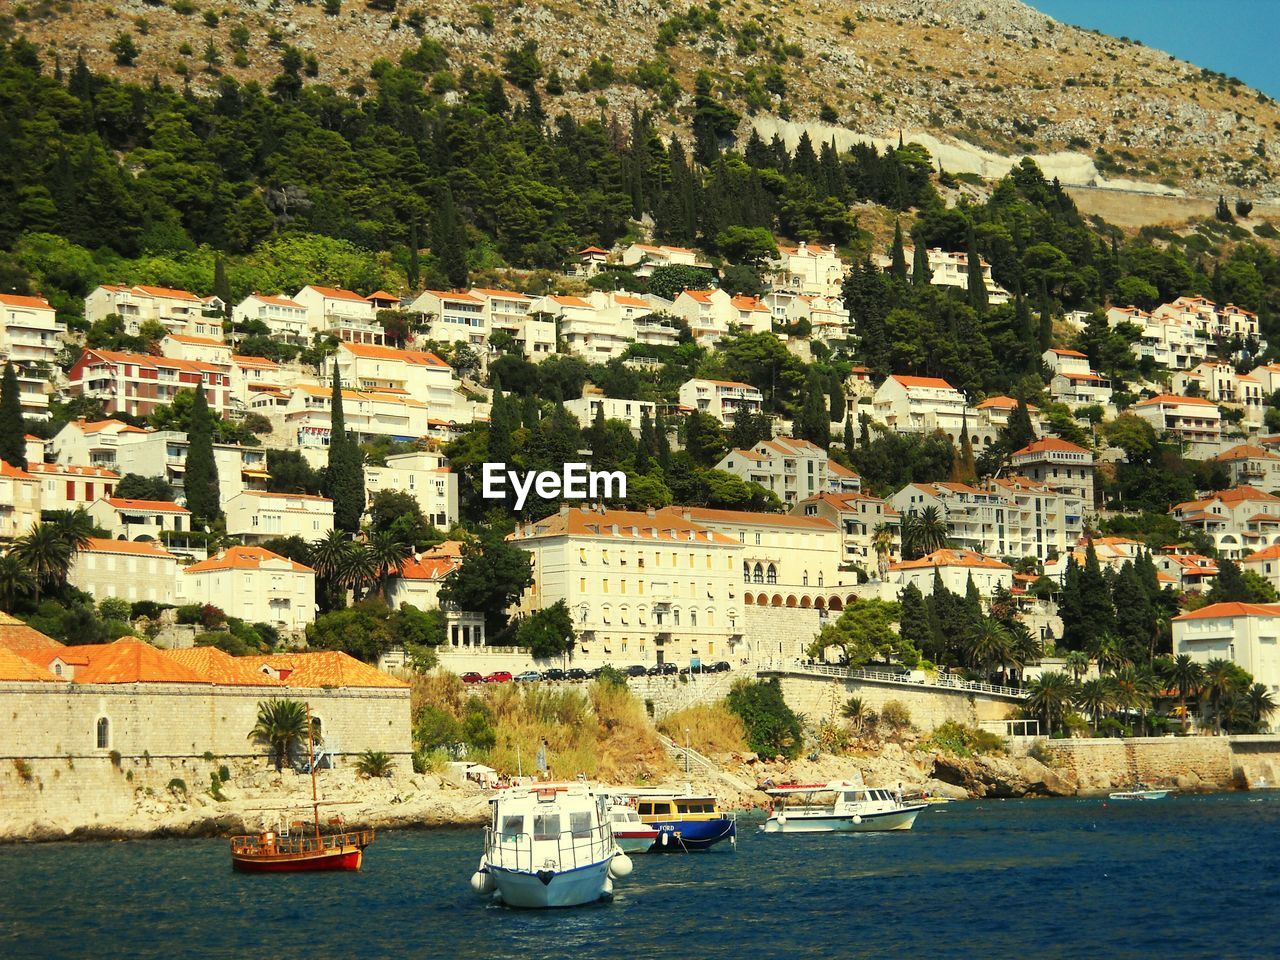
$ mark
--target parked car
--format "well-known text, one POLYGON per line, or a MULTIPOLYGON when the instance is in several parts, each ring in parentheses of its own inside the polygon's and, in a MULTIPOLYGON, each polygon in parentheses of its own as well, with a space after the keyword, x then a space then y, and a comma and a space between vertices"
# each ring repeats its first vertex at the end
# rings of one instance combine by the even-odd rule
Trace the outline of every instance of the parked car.
POLYGON ((648 669, 647 675, 652 676, 664 676, 675 675, 679 673, 679 669, 675 663, 665 662, 667 663, 656 664, 648 669))
POLYGON ((557 668, 551 668, 542 672, 541 679, 545 681, 557 681, 566 679, 564 670, 557 668))
POLYGON ((565 673, 565 679, 572 681, 580 681, 588 679, 588 675, 586 670, 582 668, 570 668, 565 673))
POLYGON ((629 677, 644 677, 647 673, 646 668, 642 665, 634 664, 623 668, 622 672, 629 677))
POLYGON ((714 663, 706 669, 713 672, 728 672, 732 669, 730 663, 722 660, 714 663))
POLYGON ((509 682, 513 680, 512 674, 508 671, 496 671, 483 678, 483 682, 488 683, 496 683, 509 682))
POLYGON ((478 672, 471 671, 463 674, 461 678, 464 683, 479 683, 484 681, 484 677, 478 672))
POLYGON ((540 675, 538 671, 534 670, 528 670, 516 675, 513 681, 520 682, 534 682, 540 680, 540 675))
POLYGON ((606 667, 600 666, 587 671, 587 679, 597 679, 605 668, 606 667))

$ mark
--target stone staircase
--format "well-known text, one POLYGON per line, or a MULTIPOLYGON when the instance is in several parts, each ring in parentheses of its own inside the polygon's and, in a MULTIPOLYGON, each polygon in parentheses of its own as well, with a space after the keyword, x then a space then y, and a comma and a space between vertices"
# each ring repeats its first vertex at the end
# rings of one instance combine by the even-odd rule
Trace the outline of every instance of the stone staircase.
POLYGON ((726 771, 714 761, 695 750, 686 747, 659 733, 658 738, 673 761, 683 770, 687 763, 690 774, 697 773, 710 779, 719 781, 739 791, 748 792, 756 790, 756 785, 726 771))

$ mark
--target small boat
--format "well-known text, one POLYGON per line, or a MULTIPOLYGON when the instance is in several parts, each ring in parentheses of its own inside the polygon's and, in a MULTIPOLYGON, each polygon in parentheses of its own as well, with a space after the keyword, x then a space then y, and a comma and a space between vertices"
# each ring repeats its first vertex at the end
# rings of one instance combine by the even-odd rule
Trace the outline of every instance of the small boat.
POLYGON ((775 801, 770 807, 768 820, 760 828, 761 832, 774 833, 866 832, 911 829, 917 816, 927 804, 905 802, 900 793, 887 789, 866 787, 862 784, 843 780, 817 784, 785 784, 765 790, 775 801), (789 803, 792 798, 798 798, 799 802, 789 803))
POLYGON ((1139 801, 1164 799, 1169 794, 1170 790, 1148 789, 1133 789, 1109 793, 1109 800, 1135 800, 1139 801))
POLYGON ((319 807, 327 804, 319 799, 315 768, 315 745, 312 734, 312 722, 307 705, 308 753, 312 787, 312 826, 309 830, 304 822, 285 819, 274 829, 265 829, 257 834, 231 837, 230 848, 233 867, 236 871, 258 873, 331 871, 359 871, 362 866, 364 849, 374 841, 375 833, 372 829, 344 830, 341 817, 332 818, 324 831, 320 825, 319 807))
POLYGON ((650 852, 706 850, 726 839, 736 843, 736 815, 719 810, 715 796, 688 793, 679 795, 659 794, 639 796, 637 806, 639 819, 657 829, 660 833, 650 852))
POLYGON ((510 907, 529 908, 571 907, 593 903, 612 895, 614 881, 629 875, 633 866, 625 853, 619 849, 611 828, 608 797, 584 783, 555 784, 541 783, 507 788, 491 799, 491 821, 485 830, 485 848, 477 870, 470 879, 473 891, 510 907))
POLYGON ((615 840, 622 851, 629 854, 646 852, 653 846, 660 832, 657 828, 641 821, 634 805, 615 801, 609 806, 609 818, 615 840))

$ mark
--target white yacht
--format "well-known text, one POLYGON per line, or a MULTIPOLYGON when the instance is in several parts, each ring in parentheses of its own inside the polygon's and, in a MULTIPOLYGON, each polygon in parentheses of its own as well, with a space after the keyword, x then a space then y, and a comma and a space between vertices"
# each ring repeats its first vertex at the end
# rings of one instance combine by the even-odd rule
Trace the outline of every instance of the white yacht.
POLYGON ((539 783, 500 790, 491 801, 492 818, 485 832, 485 851, 470 884, 475 892, 512 907, 531 908, 566 907, 593 903, 612 894, 614 881, 630 874, 632 864, 615 840, 608 813, 609 799, 585 783, 539 783))
POLYGON ((660 832, 658 828, 642 821, 634 805, 614 799, 609 806, 609 817, 614 837, 619 848, 626 854, 647 852, 653 847, 659 836, 660 832))
POLYGON ((869 788, 860 783, 842 780, 819 784, 786 784, 765 790, 773 799, 766 823, 759 828, 765 833, 863 832, 911 829, 916 817, 927 804, 904 802, 899 791, 880 788, 869 788))

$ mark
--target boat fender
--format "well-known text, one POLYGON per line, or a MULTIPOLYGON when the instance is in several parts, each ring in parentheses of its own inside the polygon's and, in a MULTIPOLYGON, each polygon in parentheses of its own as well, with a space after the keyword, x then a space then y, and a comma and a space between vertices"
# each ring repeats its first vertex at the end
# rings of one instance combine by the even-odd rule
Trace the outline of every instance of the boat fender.
POLYGON ((783 825, 787 822, 787 818, 785 813, 779 813, 777 817, 777 821, 779 825, 783 825))
POLYGON ((853 824, 860 824, 863 818, 860 815, 856 814, 852 818, 853 824))
POLYGON ((608 872, 611 879, 621 879, 630 875, 633 869, 633 864, 629 857, 624 853, 619 853, 612 859, 608 872))
POLYGON ((470 885, 473 891, 478 895, 484 895, 489 893, 493 890, 494 884, 492 876, 486 871, 476 871, 472 876, 470 880, 470 885))
POLYGON ((661 842, 663 846, 669 845, 668 844, 670 834, 664 830, 661 835, 661 842))

